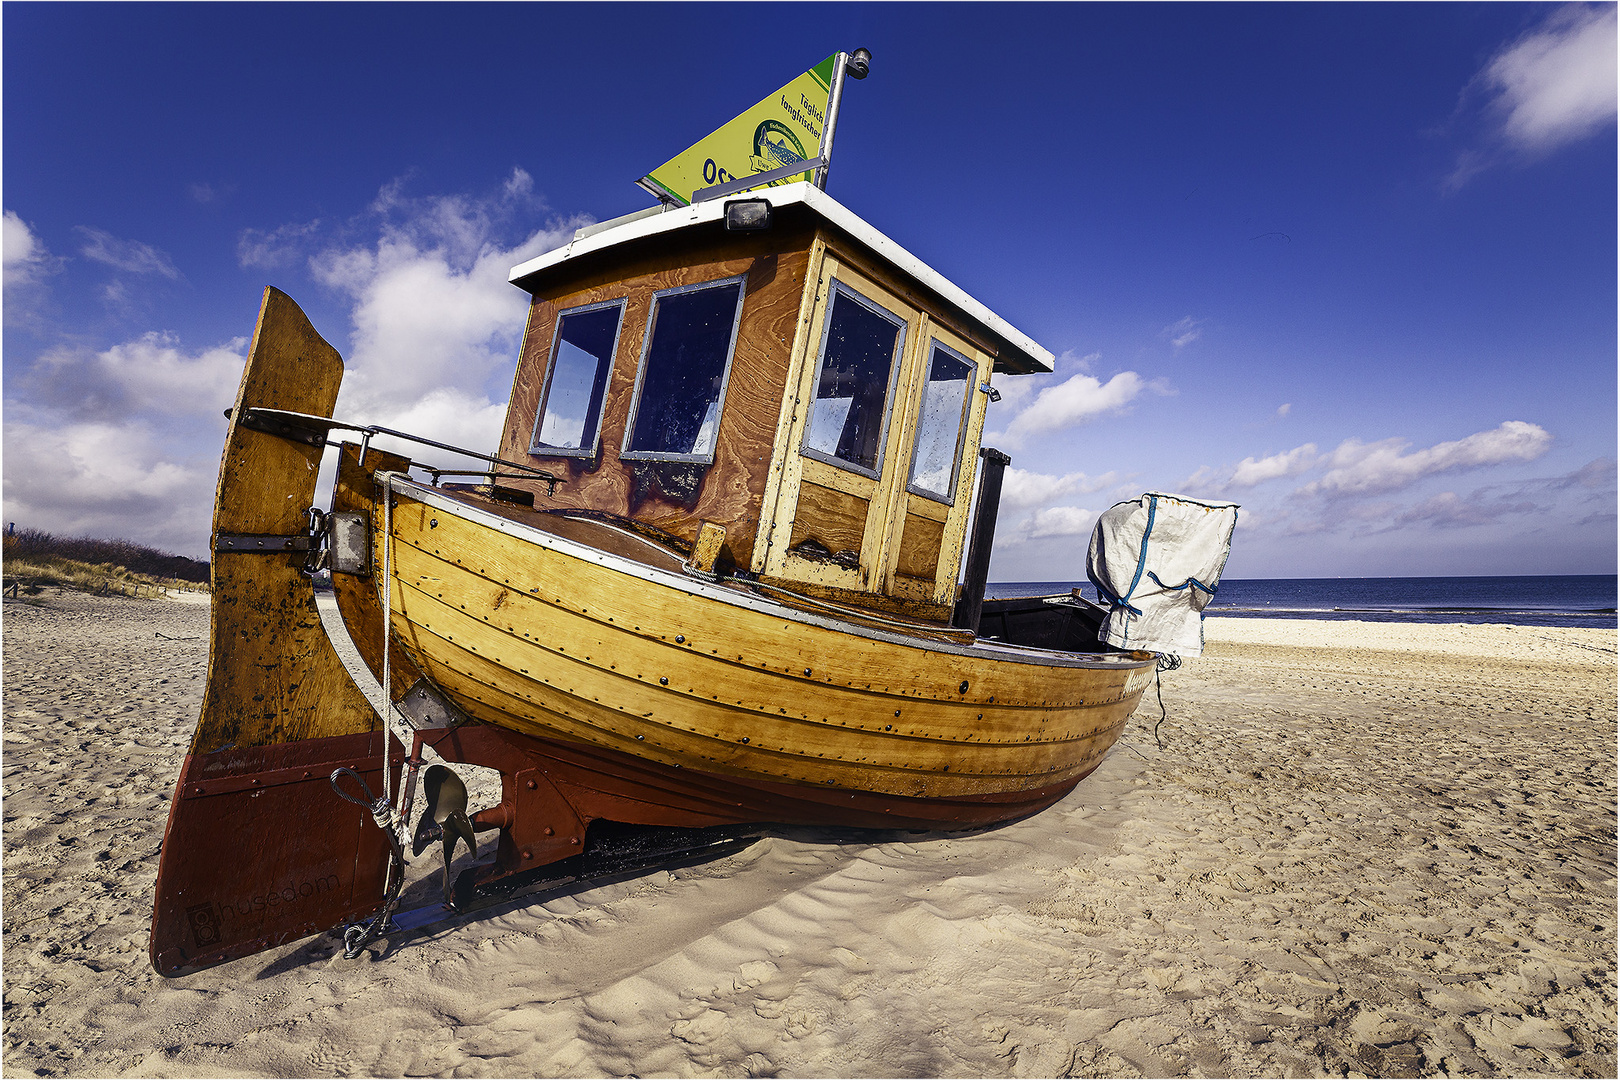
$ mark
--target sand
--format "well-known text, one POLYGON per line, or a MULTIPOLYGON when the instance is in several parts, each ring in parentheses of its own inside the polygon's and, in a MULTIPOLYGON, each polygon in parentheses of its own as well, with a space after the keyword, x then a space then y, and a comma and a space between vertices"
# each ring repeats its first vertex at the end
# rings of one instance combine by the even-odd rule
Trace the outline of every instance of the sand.
MULTIPOLYGON (((975 835, 785 833, 711 863, 555 895, 393 945, 389 953, 346 962, 326 935, 172 982, 152 974, 145 953, 153 880, 170 791, 195 719, 206 672, 206 606, 46 593, 41 606, 4 602, 4 1073, 8 1076, 597 1075, 838 1076, 1615 1075, 1616 632, 1591 630, 1210 619, 1206 655, 1163 677, 1164 723, 1151 689, 1118 750, 1063 803, 1031 819, 975 835)), ((417 895, 437 889, 437 855, 413 863, 417 895)))

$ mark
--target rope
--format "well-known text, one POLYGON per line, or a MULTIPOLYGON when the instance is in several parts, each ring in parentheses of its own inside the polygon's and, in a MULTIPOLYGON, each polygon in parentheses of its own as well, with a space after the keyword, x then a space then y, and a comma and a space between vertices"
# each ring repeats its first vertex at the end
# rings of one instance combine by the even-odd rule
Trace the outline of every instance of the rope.
POLYGON ((389 756, 393 719, 393 706, 391 694, 390 645, 391 633, 391 559, 392 537, 391 527, 392 477, 386 473, 382 476, 383 496, 383 567, 382 624, 383 647, 382 668, 382 690, 384 698, 382 762, 384 799, 392 805, 391 775, 389 756))
MULTIPOLYGON (((380 804, 387 807, 387 823, 379 819, 378 824, 395 839, 400 835, 401 822, 407 822, 411 808, 403 803, 407 793, 412 793, 409 783, 401 795, 401 804, 395 808, 390 758, 391 740, 395 736, 396 704, 392 698, 391 658, 392 530, 393 474, 386 473, 381 476, 383 489, 383 566, 382 615, 383 649, 381 679, 384 700, 382 761, 384 794, 380 804)), ((398 737, 404 746, 410 746, 410 740, 403 734, 398 737)))
POLYGON ((1159 735, 1159 728, 1167 717, 1167 711, 1162 699, 1162 691, 1161 672, 1178 670, 1182 662, 1181 657, 1173 654, 1160 654, 1155 670, 1155 682, 1156 694, 1161 710, 1160 720, 1154 725, 1153 734, 1157 745, 1162 751, 1163 745, 1159 735))

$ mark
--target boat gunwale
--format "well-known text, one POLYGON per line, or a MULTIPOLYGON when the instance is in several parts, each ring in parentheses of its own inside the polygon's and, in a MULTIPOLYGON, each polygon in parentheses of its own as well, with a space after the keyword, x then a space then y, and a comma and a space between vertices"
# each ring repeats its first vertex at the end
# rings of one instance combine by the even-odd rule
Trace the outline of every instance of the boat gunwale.
POLYGON ((397 471, 379 471, 376 476, 384 485, 442 511, 573 558, 595 562, 607 569, 679 592, 793 622, 898 646, 980 660, 1002 661, 1037 666, 1104 670, 1137 669, 1157 662, 1156 654, 1124 653, 1081 654, 981 639, 964 645, 870 627, 797 609, 773 600, 654 567, 562 537, 455 497, 397 471))

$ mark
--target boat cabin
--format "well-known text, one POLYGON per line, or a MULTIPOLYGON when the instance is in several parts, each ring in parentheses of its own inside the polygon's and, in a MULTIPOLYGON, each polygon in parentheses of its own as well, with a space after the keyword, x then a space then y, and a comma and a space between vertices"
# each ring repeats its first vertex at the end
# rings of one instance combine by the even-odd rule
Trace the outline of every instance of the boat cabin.
POLYGON ((992 375, 1051 371, 1051 354, 809 183, 798 183, 682 208, 655 209, 578 231, 571 243, 515 268, 509 278, 533 296, 498 455, 546 469, 563 481, 542 507, 585 513, 657 533, 691 555, 688 565, 700 572, 744 572, 761 583, 835 603, 935 622, 948 622, 955 604, 992 375))

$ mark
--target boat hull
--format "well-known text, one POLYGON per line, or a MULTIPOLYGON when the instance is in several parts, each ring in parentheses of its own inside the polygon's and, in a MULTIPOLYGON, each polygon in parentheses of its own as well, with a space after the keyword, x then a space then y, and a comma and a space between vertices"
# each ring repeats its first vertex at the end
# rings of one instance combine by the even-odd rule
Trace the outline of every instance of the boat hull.
MULTIPOLYGON (((1152 654, 1075 654, 978 642, 969 644, 816 615, 736 589, 697 580, 650 558, 640 561, 546 531, 545 515, 504 512, 394 476, 392 490, 389 602, 395 649, 470 719, 537 740, 536 745, 596 778, 569 784, 585 816, 680 826, 745 821, 907 827, 969 827, 1022 816, 1059 799, 1101 762, 1152 679, 1152 654), (700 789, 731 808, 719 817, 681 796, 700 789), (588 790, 614 796, 589 805, 588 790)), ((352 631, 381 618, 380 572, 366 612, 354 587, 339 590, 352 631)), ((381 512, 374 512, 376 567, 382 569, 381 512)))
MULTIPOLYGON (((226 440, 216 501, 209 680, 196 731, 176 785, 155 891, 150 957, 159 974, 177 976, 376 914, 357 933, 358 948, 390 928, 404 878, 398 845, 411 822, 414 781, 429 746, 445 759, 499 770, 502 800, 470 815, 475 829, 499 832, 494 861, 478 860, 455 886, 456 903, 477 904, 612 850, 616 829, 592 823, 700 828, 751 823, 962 830, 1027 816, 1062 797, 1103 760, 1154 674, 1151 653, 1086 654, 974 641, 972 633, 767 597, 755 583, 707 579, 686 571, 681 554, 624 528, 529 510, 408 480, 405 459, 349 446, 341 458, 332 510, 366 514, 372 539, 369 574, 334 573, 334 587, 351 639, 396 703, 436 690, 454 716, 419 717, 411 747, 393 739, 333 650, 317 611, 310 574, 324 516, 310 508, 326 432, 303 421, 331 415, 342 361, 285 295, 267 289, 226 440)), ((670 831, 644 830, 647 851, 696 850, 659 843, 670 831)))

